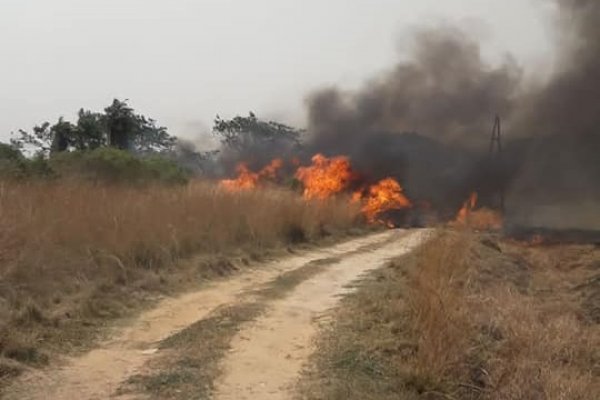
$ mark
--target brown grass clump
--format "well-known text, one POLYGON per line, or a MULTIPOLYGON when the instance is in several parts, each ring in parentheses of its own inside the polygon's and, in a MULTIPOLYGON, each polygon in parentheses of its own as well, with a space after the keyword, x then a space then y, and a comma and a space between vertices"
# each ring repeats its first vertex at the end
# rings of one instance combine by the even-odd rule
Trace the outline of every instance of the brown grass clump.
POLYGON ((423 246, 413 256, 417 264, 408 288, 407 303, 414 335, 417 339, 417 352, 414 360, 415 373, 430 380, 449 374, 460 365, 465 350, 468 346, 469 312, 464 306, 467 265, 465 260, 470 244, 467 240, 457 240, 447 235, 442 235, 432 244, 423 246))
POLYGON ((31 363, 45 362, 45 358, 38 350, 46 344, 66 346, 85 342, 85 327, 97 328, 102 324, 101 319, 119 316, 147 293, 170 290, 176 280, 186 282, 215 273, 223 273, 235 267, 228 257, 233 254, 240 258, 250 259, 258 257, 267 250, 347 231, 357 224, 359 211, 347 205, 346 201, 307 202, 291 192, 270 190, 236 193, 228 193, 209 183, 195 182, 185 186, 171 186, 129 187, 60 182, 0 185, 0 354, 13 360, 31 363), (177 263, 181 258, 199 254, 193 262, 177 263))
POLYGON ((445 232, 412 254, 396 261, 387 269, 380 271, 355 294, 345 300, 345 307, 337 311, 337 318, 330 330, 325 331, 316 360, 317 371, 309 371, 301 386, 308 399, 460 399, 521 400, 597 399, 600 392, 600 325, 595 318, 597 304, 592 300, 600 290, 597 268, 600 250, 593 246, 531 247, 509 243, 467 232, 445 232))
POLYGON ((443 237, 436 244, 422 248, 408 295, 411 319, 418 345, 413 361, 416 375, 425 376, 446 394, 456 398, 499 399, 595 399, 600 390, 600 372, 597 367, 600 360, 600 327, 581 318, 581 304, 566 282, 585 278, 585 271, 560 270, 561 262, 577 253, 580 260, 586 259, 588 250, 565 246, 554 254, 553 263, 541 262, 540 257, 553 250, 541 248, 535 250, 537 257, 524 253, 523 249, 508 246, 504 247, 505 255, 498 250, 497 244, 490 246, 490 240, 479 241, 476 236, 464 235, 443 237))

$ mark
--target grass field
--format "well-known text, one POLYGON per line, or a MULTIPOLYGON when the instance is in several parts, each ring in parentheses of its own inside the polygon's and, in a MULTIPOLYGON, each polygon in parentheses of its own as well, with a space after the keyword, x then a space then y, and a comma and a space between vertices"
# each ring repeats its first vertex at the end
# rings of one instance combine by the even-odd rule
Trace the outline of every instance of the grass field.
POLYGON ((151 186, 136 188, 120 186, 91 185, 57 182, 0 185, 0 378, 18 374, 24 365, 38 365, 46 363, 53 353, 79 349, 104 328, 109 321, 135 311, 151 297, 188 288, 212 277, 226 274, 263 257, 267 252, 346 234, 360 224, 359 211, 349 206, 347 201, 307 202, 292 192, 273 190, 229 193, 210 183, 194 182, 185 186, 151 186))

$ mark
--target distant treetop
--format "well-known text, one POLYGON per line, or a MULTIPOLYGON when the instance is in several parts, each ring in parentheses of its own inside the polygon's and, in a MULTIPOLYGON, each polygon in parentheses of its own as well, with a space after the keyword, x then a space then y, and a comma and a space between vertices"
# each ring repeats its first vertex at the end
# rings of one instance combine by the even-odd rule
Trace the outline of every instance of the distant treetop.
POLYGON ((103 112, 94 112, 82 109, 78 113, 78 118, 75 124, 68 121, 61 117, 54 125, 46 122, 34 127, 31 132, 19 129, 18 137, 11 139, 11 144, 21 150, 26 150, 45 155, 67 151, 82 150, 92 150, 102 147, 110 147, 140 153, 153 153, 169 151, 175 146, 176 138, 168 134, 167 129, 157 125, 154 120, 138 114, 128 105, 127 100, 122 101, 115 99, 110 106, 106 107, 103 112))

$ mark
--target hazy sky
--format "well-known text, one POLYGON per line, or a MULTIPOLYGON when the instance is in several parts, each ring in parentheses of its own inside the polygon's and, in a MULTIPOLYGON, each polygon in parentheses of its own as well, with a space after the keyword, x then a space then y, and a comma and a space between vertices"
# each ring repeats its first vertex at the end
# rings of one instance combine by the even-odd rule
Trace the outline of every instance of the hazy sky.
POLYGON ((253 110, 260 116, 279 119, 295 124, 303 124, 303 99, 310 91, 323 85, 337 84, 353 87, 380 71, 390 68, 402 55, 400 43, 410 29, 418 24, 445 21, 458 24, 483 37, 485 54, 493 59, 508 51, 529 66, 549 57, 551 39, 548 28, 548 9, 541 0, 168 0, 0 0, 0 140, 7 140, 11 132, 47 120, 55 121, 61 114, 71 119, 80 106, 98 111, 115 97, 128 98, 135 109, 156 119, 174 134, 191 138, 209 130, 215 115, 231 116, 253 110))

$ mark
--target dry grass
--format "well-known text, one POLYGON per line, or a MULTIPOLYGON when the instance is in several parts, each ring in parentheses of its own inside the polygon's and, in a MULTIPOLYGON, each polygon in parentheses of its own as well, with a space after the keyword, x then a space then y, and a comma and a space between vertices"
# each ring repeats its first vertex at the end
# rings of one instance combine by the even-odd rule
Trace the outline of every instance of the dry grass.
POLYGON ((424 377, 429 381, 436 381, 437 377, 446 376, 460 366, 464 352, 468 347, 469 310, 465 308, 463 302, 466 297, 466 275, 468 268, 465 261, 470 247, 468 240, 455 240, 447 235, 442 235, 432 244, 422 246, 414 256, 417 264, 408 289, 407 302, 413 335, 417 340, 417 351, 414 358, 414 374, 424 377))
POLYGON ((309 371, 301 389, 307 399, 393 399, 397 398, 452 399, 549 399, 597 399, 600 392, 600 327, 588 305, 591 293, 597 293, 588 286, 595 283, 600 251, 592 246, 565 246, 532 248, 501 242, 469 233, 444 233, 411 255, 395 262, 390 268, 380 271, 355 294, 345 301, 347 306, 338 311, 336 321, 320 342, 322 350, 316 359, 317 370, 309 371))
MULTIPOLYGON (((290 192, 272 190, 232 194, 207 183, 195 182, 187 186, 131 188, 120 186, 102 186, 52 182, 18 185, 0 185, 0 353, 3 357, 26 363, 43 363, 46 359, 40 348, 79 346, 104 325, 103 319, 117 317, 139 306, 150 294, 173 289, 177 282, 198 282, 198 278, 225 273, 236 267, 229 257, 235 255, 245 263, 262 255, 266 251, 349 231, 358 221, 358 211, 339 201, 309 203, 290 192), (194 254, 193 262, 178 262, 194 254)), ((5 363, 0 372, 14 369, 13 363, 5 363)))

